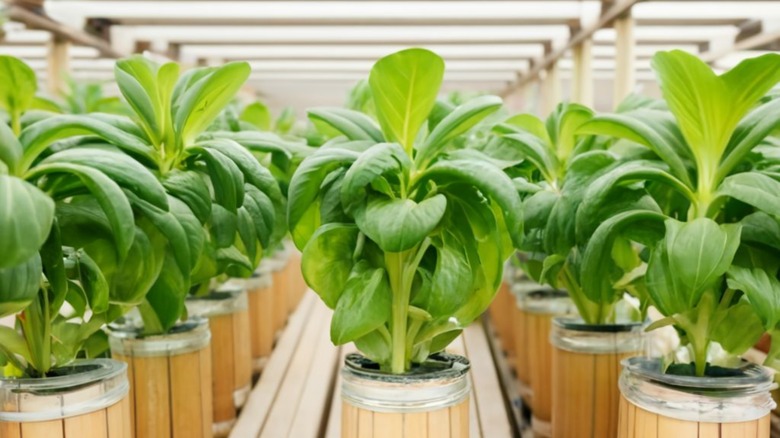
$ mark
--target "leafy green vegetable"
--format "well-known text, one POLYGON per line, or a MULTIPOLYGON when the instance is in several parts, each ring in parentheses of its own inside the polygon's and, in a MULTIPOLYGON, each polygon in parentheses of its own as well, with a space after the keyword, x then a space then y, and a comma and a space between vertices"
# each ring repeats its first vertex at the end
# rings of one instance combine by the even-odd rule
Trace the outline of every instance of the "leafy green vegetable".
POLYGON ((288 195, 288 222, 295 244, 303 250, 302 271, 308 284, 334 312, 330 333, 334 344, 353 342, 364 354, 392 373, 401 373, 443 348, 486 309, 501 281, 503 263, 510 255, 513 240, 519 243, 522 233, 521 201, 510 180, 487 156, 474 150, 460 150, 457 140, 501 106, 498 98, 490 96, 464 104, 439 120, 429 135, 424 129, 438 113, 433 111, 444 68, 443 60, 427 50, 411 49, 384 57, 372 68, 369 85, 379 125, 370 116, 352 110, 320 108, 309 111, 309 118, 335 138, 303 160, 291 179, 288 195))

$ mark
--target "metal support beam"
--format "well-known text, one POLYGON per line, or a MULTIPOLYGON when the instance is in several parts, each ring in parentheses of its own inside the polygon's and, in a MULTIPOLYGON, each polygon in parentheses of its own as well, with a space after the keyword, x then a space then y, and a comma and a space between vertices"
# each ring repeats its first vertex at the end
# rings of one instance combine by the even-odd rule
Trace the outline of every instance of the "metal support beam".
POLYGON ((8 19, 12 21, 17 21, 25 24, 28 28, 48 31, 58 38, 72 43, 78 45, 92 47, 98 50, 103 57, 118 58, 125 56, 114 50, 109 43, 104 40, 91 35, 83 31, 56 21, 47 16, 34 13, 24 8, 18 6, 10 5, 5 10, 5 14, 8 19))
POLYGON ((767 26, 763 21, 756 23, 752 22, 740 27, 740 32, 736 37, 734 43, 726 48, 711 48, 700 56, 705 62, 712 63, 725 56, 733 52, 757 49, 774 43, 780 40, 780 27, 775 23, 770 23, 772 26, 767 26))
POLYGON ((540 100, 541 116, 545 117, 554 110, 556 105, 561 101, 562 96, 561 89, 560 68, 557 61, 549 65, 545 72, 544 78, 542 82, 542 95, 540 100))
POLYGON ((48 44, 47 67, 47 74, 46 78, 48 91, 53 95, 60 95, 65 92, 66 80, 69 74, 69 54, 70 42, 62 37, 53 34, 48 44))
MULTIPOLYGON (((591 38, 596 31, 604 27, 627 12, 638 0, 615 0, 607 9, 603 10, 601 15, 595 22, 584 27, 570 38, 567 44, 545 55, 543 59, 533 65, 535 66, 517 81, 509 86, 509 88, 515 88, 528 82, 536 80, 541 72, 547 69, 559 59, 563 57, 565 53, 580 44, 585 40, 591 38)), ((504 94, 508 94, 507 89, 504 94)))
POLYGON ((586 39, 572 49, 573 63, 572 101, 589 107, 593 107, 593 85, 592 40, 586 39))
POLYGON ((634 19, 629 15, 614 20, 613 26, 616 32, 616 40, 615 75, 613 93, 613 104, 615 108, 634 90, 636 80, 635 67, 636 54, 635 53, 634 19))

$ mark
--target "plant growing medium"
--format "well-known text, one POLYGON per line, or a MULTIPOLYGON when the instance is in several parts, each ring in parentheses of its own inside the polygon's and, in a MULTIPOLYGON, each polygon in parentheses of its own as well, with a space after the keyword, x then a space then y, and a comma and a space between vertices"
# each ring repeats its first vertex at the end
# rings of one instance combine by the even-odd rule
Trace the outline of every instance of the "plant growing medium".
POLYGON ((354 342, 360 351, 386 371, 403 374, 449 344, 464 327, 485 311, 501 282, 503 263, 521 238, 522 228, 520 199, 509 178, 487 156, 475 150, 454 148, 452 142, 502 105, 499 97, 481 96, 444 114, 432 112, 442 80, 445 62, 433 52, 411 48, 382 58, 372 67, 369 82, 378 124, 370 117, 357 111, 335 108, 312 109, 309 118, 341 133, 303 161, 291 180, 288 196, 288 221, 293 240, 303 252, 302 271, 307 283, 334 312, 330 337, 335 344, 354 342))
POLYGON ((651 326, 675 325, 691 352, 692 366, 674 366, 670 372, 692 373, 698 376, 716 372, 708 366, 708 349, 714 341, 735 356, 751 347, 765 330, 774 338, 768 361, 780 354, 780 342, 776 342, 780 308, 777 304, 780 230, 780 182, 762 153, 762 141, 780 126, 780 100, 761 99, 780 79, 780 56, 773 54, 747 60, 719 76, 695 56, 678 51, 656 53, 652 62, 669 110, 637 109, 625 113, 596 116, 579 128, 578 133, 610 136, 628 140, 646 148, 642 156, 611 169, 589 184, 576 218, 578 224, 596 213, 622 203, 627 190, 650 194, 663 209, 634 208, 612 215, 595 230, 582 260, 582 288, 597 297, 612 294, 619 272, 613 244, 627 239, 649 247, 645 278, 649 300, 665 317, 651 326))

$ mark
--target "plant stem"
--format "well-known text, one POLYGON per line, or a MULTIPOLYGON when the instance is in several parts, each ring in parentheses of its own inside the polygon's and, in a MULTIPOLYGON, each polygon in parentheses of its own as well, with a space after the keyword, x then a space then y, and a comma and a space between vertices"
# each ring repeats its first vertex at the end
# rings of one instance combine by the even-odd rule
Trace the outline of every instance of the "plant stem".
POLYGON ((410 290, 404 287, 403 275, 408 251, 399 253, 386 253, 385 258, 391 286, 393 292, 392 307, 392 313, 391 336, 392 343, 391 356, 391 372, 394 374, 401 374, 405 372, 407 368, 406 351, 406 339, 408 316, 408 306, 410 290))

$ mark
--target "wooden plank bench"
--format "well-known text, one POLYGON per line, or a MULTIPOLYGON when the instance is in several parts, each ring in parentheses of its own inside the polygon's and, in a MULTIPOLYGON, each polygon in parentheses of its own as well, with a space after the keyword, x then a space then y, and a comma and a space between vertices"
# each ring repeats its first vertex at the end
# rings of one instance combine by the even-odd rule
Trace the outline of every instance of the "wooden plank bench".
MULTIPOLYGON (((332 312, 309 290, 292 317, 257 384, 254 388, 230 436, 234 438, 278 438, 287 437, 304 438, 339 438, 341 425, 340 370, 345 355, 356 350, 352 345, 334 347, 329 340, 329 326, 332 312)), ((472 387, 470 422, 471 438, 508 438, 517 435, 508 413, 485 329, 480 322, 468 327, 447 351, 467 355, 473 364, 470 376, 472 387)))

